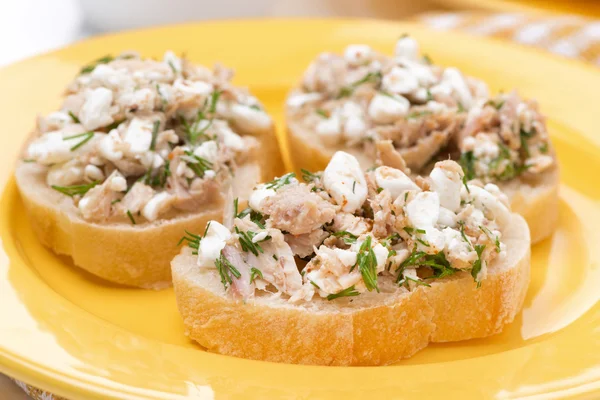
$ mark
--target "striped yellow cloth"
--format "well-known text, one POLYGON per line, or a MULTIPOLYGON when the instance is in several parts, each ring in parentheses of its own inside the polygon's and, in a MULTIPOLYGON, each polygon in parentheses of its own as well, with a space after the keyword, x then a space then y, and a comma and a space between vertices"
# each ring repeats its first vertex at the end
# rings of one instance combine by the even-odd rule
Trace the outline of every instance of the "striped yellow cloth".
POLYGON ((600 66, 600 20, 594 20, 579 16, 571 15, 560 15, 554 16, 507 13, 491 14, 476 12, 462 12, 458 13, 446 13, 426 14, 418 16, 417 20, 435 30, 457 30, 468 34, 505 39, 525 45, 537 47, 558 55, 570 58, 579 59, 600 66))
MULTIPOLYGON (((473 35, 494 37, 544 49, 552 53, 566 57, 578 59, 600 66, 600 20, 591 20, 583 17, 571 15, 564 15, 552 17, 547 15, 542 16, 534 15, 509 13, 493 14, 477 12, 462 12, 458 13, 433 13, 421 15, 415 18, 420 22, 435 30, 457 30, 473 35)), ((16 382, 32 399, 39 400, 67 400, 27 385, 21 382, 16 382)))

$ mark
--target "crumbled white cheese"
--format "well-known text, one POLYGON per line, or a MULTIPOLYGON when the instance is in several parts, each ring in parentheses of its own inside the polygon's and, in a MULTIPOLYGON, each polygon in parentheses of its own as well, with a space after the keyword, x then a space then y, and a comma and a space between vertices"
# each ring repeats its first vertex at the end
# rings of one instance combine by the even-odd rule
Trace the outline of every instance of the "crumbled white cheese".
POLYGON ((399 95, 389 94, 391 95, 386 95, 379 93, 374 96, 369 105, 368 110, 368 115, 376 122, 384 124, 392 123, 399 118, 405 116, 408 112, 410 107, 410 103, 406 98, 399 95))
POLYGON ((367 185, 365 177, 357 159, 353 156, 343 151, 338 151, 334 155, 327 166, 323 174, 323 183, 325 188, 342 210, 346 212, 353 213, 360 208, 365 201, 367 196, 367 185))
POLYGON ((181 94, 183 97, 198 96, 205 98, 213 92, 213 85, 202 81, 193 81, 179 78, 174 81, 173 85, 173 89, 175 94, 181 94))
POLYGON ((420 191, 420 188, 405 174, 400 170, 386 166, 382 166, 375 169, 375 179, 377 186, 389 191, 393 200, 400 196, 404 191, 411 190, 420 191))
POLYGON ((455 212, 460 208, 461 198, 461 192, 462 178, 458 170, 450 169, 439 166, 444 164, 439 162, 430 174, 432 188, 439 196, 440 204, 451 211, 455 212))
POLYGON ((127 109, 131 109, 136 111, 151 111, 155 108, 156 91, 149 88, 143 88, 141 89, 123 93, 119 96, 117 100, 117 104, 127 109))
POLYGON ((49 170, 46 179, 47 185, 69 186, 77 183, 81 181, 83 177, 83 169, 77 165, 76 161, 69 161, 69 162, 53 165, 49 170))
POLYGON ((165 191, 163 191, 154 195, 145 205, 142 210, 142 214, 148 221, 152 221, 156 220, 161 213, 168 208, 175 199, 175 196, 172 195, 165 191))
POLYGON ((101 155, 108 160, 113 161, 117 161, 123 158, 123 152, 117 149, 123 142, 117 131, 113 129, 108 135, 103 135, 99 141, 98 146, 98 150, 101 155))
POLYGON ((355 66, 359 66, 364 65, 370 61, 373 55, 373 51, 368 45, 360 44, 356 44, 354 45, 349 45, 346 49, 344 53, 344 57, 346 61, 349 65, 355 66))
POLYGON ((100 87, 85 92, 85 101, 79 113, 79 118, 83 126, 88 130, 93 130, 110 124, 115 121, 110 114, 111 112, 111 106, 113 99, 113 92, 107 88, 100 87))
POLYGON ((511 216, 509 209, 498 199, 491 193, 484 189, 474 185, 468 184, 468 188, 473 199, 473 205, 480 210, 490 219, 495 219, 500 227, 505 227, 510 220, 511 216))
POLYGON ((418 229, 424 229, 435 226, 439 218, 440 200, 438 194, 435 192, 419 192, 405 207, 407 216, 412 226, 418 229))
POLYGON ((272 128, 272 121, 268 114, 262 110, 258 110, 246 105, 238 104, 234 104, 230 106, 232 119, 242 128, 250 132, 260 132, 272 128))
POLYGON ((251 208, 257 211, 260 211, 260 205, 262 201, 268 197, 274 196, 277 192, 273 189, 268 189, 265 184, 261 184, 255 187, 250 196, 248 203, 251 208))
POLYGON ((396 66, 394 66, 388 73, 383 76, 382 85, 385 90, 392 93, 409 94, 418 89, 419 85, 418 79, 407 69, 396 66))
POLYGON ((339 116, 337 113, 333 113, 329 118, 319 121, 316 127, 316 131, 321 138, 324 144, 333 146, 337 144, 341 138, 341 121, 339 116))
POLYGON ((89 150, 94 143, 96 135, 90 140, 76 149, 71 150, 74 145, 85 139, 85 137, 68 139, 65 138, 77 135, 81 131, 77 130, 72 133, 68 130, 47 132, 31 142, 27 150, 27 157, 35 160, 42 165, 50 165, 67 161, 89 150))
POLYGON ((218 155, 218 144, 213 140, 209 140, 211 141, 206 141, 196 148, 193 153, 197 156, 206 160, 212 163, 216 162, 218 155))
POLYGON ((397 58, 404 59, 412 60, 416 61, 419 55, 419 46, 416 40, 408 36, 404 36, 399 39, 396 44, 394 54, 397 58))
POLYGON ((252 238, 252 242, 255 243, 257 243, 263 240, 268 236, 268 232, 266 230, 258 233, 252 238))
POLYGON ((224 226, 215 220, 209 222, 209 225, 205 235, 200 242, 198 250, 198 260, 197 262, 200 267, 214 267, 215 260, 219 258, 221 252, 226 245, 226 241, 231 237, 231 232, 224 226))
POLYGON ((119 174, 117 174, 111 178, 110 179, 109 185, 109 189, 116 192, 123 192, 127 190, 127 182, 125 178, 119 174))
POLYGON ((152 139, 153 121, 147 119, 143 119, 135 117, 131 121, 124 135, 124 141, 130 145, 129 150, 133 153, 143 153, 149 150, 152 139))
POLYGON ((101 181, 105 178, 103 171, 95 165, 89 164, 84 169, 84 173, 85 177, 92 181, 101 181))

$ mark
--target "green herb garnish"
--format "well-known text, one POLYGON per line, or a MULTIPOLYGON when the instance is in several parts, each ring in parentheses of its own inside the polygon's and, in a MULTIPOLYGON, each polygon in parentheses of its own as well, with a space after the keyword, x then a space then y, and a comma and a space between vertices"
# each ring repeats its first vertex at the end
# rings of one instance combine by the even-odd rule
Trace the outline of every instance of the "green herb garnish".
POLYGON ((347 244, 351 244, 355 243, 358 238, 359 237, 346 230, 344 230, 342 231, 333 232, 332 235, 338 238, 340 238, 347 244))
POLYGON ((250 283, 253 283, 258 276, 261 279, 263 279, 263 275, 261 271, 258 269, 254 267, 251 267, 250 283))
POLYGON ((153 151, 155 150, 156 142, 157 137, 160 125, 160 121, 159 120, 155 120, 153 124, 152 136, 150 146, 150 150, 153 151))
POLYGON ((201 239, 201 236, 191 233, 186 230, 185 231, 186 235, 181 238, 177 244, 177 246, 180 246, 184 241, 188 241, 188 246, 193 249, 192 254, 197 255, 201 239))
POLYGON ((473 264, 471 271, 471 274, 474 279, 477 283, 477 287, 480 287, 481 282, 477 280, 477 277, 482 267, 482 263, 481 256, 486 246, 484 245, 475 245, 475 250, 477 254, 478 258, 473 264))
POLYGON ((322 117, 326 119, 329 118, 329 115, 325 110, 321 109, 316 109, 315 112, 322 117))
POLYGON ((349 297, 358 296, 360 293, 356 290, 354 285, 334 294, 330 294, 327 296, 327 300, 331 301, 332 300, 343 297, 349 297))
POLYGON ((51 185, 52 188, 68 196, 72 197, 76 195, 83 196, 91 189, 100 183, 99 181, 95 181, 88 184, 78 185, 67 186, 63 186, 51 185))
POLYGON ((128 211, 126 213, 129 219, 133 225, 136 225, 136 222, 130 210, 126 210, 128 211))
POLYGON ((84 74, 91 73, 98 65, 102 64, 106 64, 111 62, 115 59, 114 57, 110 55, 106 55, 106 56, 100 58, 90 63, 85 66, 80 70, 80 74, 84 74))
POLYGON ((486 235, 490 240, 494 241, 497 253, 500 253, 501 249, 501 246, 500 241, 498 236, 494 236, 490 230, 486 227, 482 225, 478 226, 486 235))
POLYGON ((222 283, 225 289, 232 283, 232 276, 239 280, 241 275, 240 273, 223 254, 221 250, 220 258, 216 259, 214 263, 219 273, 221 279, 221 283, 222 283))
POLYGON ((82 138, 82 140, 81 140, 70 148, 70 151, 74 151, 82 146, 90 140, 91 140, 94 135, 94 131, 88 131, 90 132, 86 132, 79 134, 67 136, 63 138, 64 141, 69 140, 80 138, 82 138))
POLYGON ((190 151, 186 149, 185 154, 187 156, 184 160, 189 168, 193 171, 196 176, 203 178, 207 170, 211 170, 213 168, 213 164, 207 160, 203 158, 196 155, 190 151))
POLYGON ((79 124, 80 122, 79 118, 71 111, 69 109, 68 114, 74 123, 79 124))
POLYGON ((464 173, 463 182, 467 186, 465 182, 474 179, 476 175, 475 168, 475 163, 476 159, 472 151, 468 151, 461 154, 459 161, 464 173))
POLYGON ((276 191, 280 188, 286 185, 291 183, 291 180, 296 176, 294 172, 283 175, 282 177, 277 178, 270 182, 266 183, 265 187, 268 189, 272 189, 276 191))
POLYGON ((377 285, 377 260, 374 252, 371 246, 371 236, 367 236, 366 240, 362 243, 357 256, 357 261, 355 265, 351 270, 357 265, 361 274, 366 287, 370 291, 375 290, 379 293, 379 289, 377 285))
POLYGON ((382 73, 379 71, 375 72, 371 72, 367 73, 364 77, 358 80, 347 86, 342 87, 340 91, 337 96, 337 99, 350 96, 358 86, 367 83, 377 83, 377 84, 381 81, 382 77, 382 73))

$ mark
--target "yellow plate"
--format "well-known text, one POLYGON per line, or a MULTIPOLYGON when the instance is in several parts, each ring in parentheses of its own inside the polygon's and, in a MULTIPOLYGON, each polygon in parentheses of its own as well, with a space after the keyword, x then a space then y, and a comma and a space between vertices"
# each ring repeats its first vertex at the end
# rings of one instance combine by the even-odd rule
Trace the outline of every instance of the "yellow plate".
POLYGON ((600 74, 590 67, 510 45, 447 33, 435 33, 415 25, 368 21, 274 20, 266 21, 242 21, 166 27, 95 38, 0 70, 2 133, 0 140, 0 187, 4 188, 0 206, 0 371, 73 399, 139 398, 155 399, 211 397, 266 398, 298 396, 304 398, 356 398, 368 395, 377 398, 532 398, 552 394, 553 398, 584 397, 600 391, 600 289, 600 184, 600 137, 598 133, 598 105, 600 101, 600 74), (409 360, 390 367, 350 368, 297 366, 252 361, 206 353, 185 338, 171 289, 160 292, 126 289, 106 284, 74 268, 67 259, 55 256, 38 244, 28 223, 11 175, 12 163, 38 112, 49 112, 59 105, 61 92, 82 64, 106 54, 136 48, 145 56, 159 56, 167 49, 186 53, 194 61, 210 64, 218 60, 237 69, 236 83, 250 86, 282 126, 282 104, 286 92, 317 53, 326 50, 341 51, 348 43, 365 42, 384 52, 391 52, 396 39, 404 32, 412 33, 436 62, 461 67, 465 72, 487 80, 494 91, 518 87, 527 96, 537 97, 546 113, 562 167, 560 226, 554 237, 534 247, 532 282, 522 315, 500 335, 487 339, 431 346, 409 360))

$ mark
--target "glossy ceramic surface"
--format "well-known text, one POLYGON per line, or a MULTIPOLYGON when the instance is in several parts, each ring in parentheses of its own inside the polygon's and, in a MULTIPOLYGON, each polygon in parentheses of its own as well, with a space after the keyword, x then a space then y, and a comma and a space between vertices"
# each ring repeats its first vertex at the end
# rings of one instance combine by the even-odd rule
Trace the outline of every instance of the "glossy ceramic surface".
POLYGON ((0 371, 72 399, 140 398, 154 399, 222 397, 249 398, 299 397, 304 398, 358 398, 368 394, 374 398, 537 398, 541 396, 584 398, 600 393, 600 265, 600 136, 598 132, 598 105, 600 101, 600 74, 593 68, 511 45, 448 33, 435 33, 415 25, 367 21, 273 20, 212 23, 167 27, 96 38, 0 70, 0 107, 4 132, 0 140, 0 241, 0 371), (83 64, 106 54, 134 48, 146 56, 159 56, 167 49, 186 53, 192 61, 210 64, 217 60, 237 69, 236 84, 248 85, 275 117, 282 133, 282 104, 287 91, 318 52, 326 50, 341 51, 347 43, 369 43, 380 51, 391 52, 396 39, 405 31, 418 38, 424 50, 438 63, 460 67, 467 73, 488 80, 493 91, 518 87, 524 95, 538 98, 546 115, 562 167, 560 226, 554 236, 533 248, 532 281, 522 314, 500 335, 487 339, 432 346, 396 366, 344 368, 286 365, 238 359, 204 352, 183 335, 183 326, 177 312, 172 289, 159 292, 123 288, 107 284, 73 267, 68 259, 55 256, 38 243, 30 227, 12 177, 13 162, 27 133, 33 128, 36 113, 51 111, 60 104, 61 91, 83 64))

